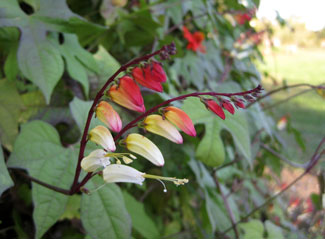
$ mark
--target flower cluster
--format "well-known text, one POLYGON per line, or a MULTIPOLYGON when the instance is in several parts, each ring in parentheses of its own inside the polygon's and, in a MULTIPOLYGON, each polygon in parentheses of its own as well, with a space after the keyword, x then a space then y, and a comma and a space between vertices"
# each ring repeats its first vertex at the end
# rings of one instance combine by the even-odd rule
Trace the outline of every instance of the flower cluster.
MULTIPOLYGON (((151 175, 143 173, 127 165, 133 162, 136 158, 135 154, 139 155, 148 160, 156 166, 164 166, 164 158, 158 147, 150 140, 144 136, 137 133, 133 133, 129 134, 119 142, 121 146, 125 146, 130 153, 115 153, 116 147, 111 131, 118 133, 122 130, 122 122, 120 117, 109 102, 105 101, 101 101, 97 106, 95 112, 98 119, 107 126, 99 125, 89 131, 88 140, 100 145, 103 149, 96 149, 81 160, 81 168, 87 172, 95 172, 103 168, 103 178, 107 183, 116 182, 127 182, 141 184, 145 178, 150 178, 171 181, 177 185, 181 185, 187 183, 188 179, 180 179, 151 175)), ((161 83, 166 82, 166 75, 160 63, 155 61, 151 61, 135 67, 130 70, 131 75, 126 75, 122 77, 112 85, 106 93, 110 100, 130 110, 136 111, 141 113, 145 112, 145 105, 138 84, 155 91, 162 92, 163 89, 161 83)), ((183 139, 178 129, 191 136, 196 136, 196 132, 193 123, 187 114, 180 109, 173 106, 168 106, 160 109, 158 114, 147 115, 138 125, 147 131, 164 137, 178 144, 183 143, 183 139)))
MULTIPOLYGON (((98 98, 94 104, 96 117, 106 125, 99 125, 89 131, 88 140, 102 147, 95 150, 85 157, 81 157, 81 167, 90 176, 97 172, 103 175, 104 181, 108 183, 119 182, 126 182, 140 184, 147 178, 170 181, 177 185, 183 185, 189 181, 186 179, 178 179, 170 177, 165 177, 143 173, 129 166, 137 158, 136 155, 140 155, 155 165, 162 167, 165 162, 163 155, 157 146, 151 140, 138 133, 123 134, 129 129, 135 127, 143 128, 145 132, 149 132, 163 137, 177 144, 183 144, 183 138, 180 131, 190 136, 196 136, 196 131, 192 121, 188 115, 182 110, 174 106, 169 105, 171 102, 184 99, 188 97, 199 97, 209 110, 216 114, 223 119, 225 119, 224 109, 234 115, 235 108, 245 108, 245 101, 254 101, 262 89, 260 86, 252 90, 244 92, 228 94, 209 92, 197 92, 184 95, 168 100, 146 111, 139 85, 157 92, 163 92, 162 83, 166 82, 166 75, 160 63, 156 61, 146 59, 146 62, 137 61, 136 66, 124 67, 126 74, 113 82, 105 94, 111 101, 130 110, 141 113, 140 115, 123 127, 121 119, 119 115, 114 109, 111 103, 103 100, 98 103, 98 98), (124 147, 130 152, 124 153, 115 153, 117 140, 119 140, 119 145, 124 147), (202 98, 206 95, 214 97, 215 99, 202 98), (111 131, 116 134, 114 138, 111 131), (124 136, 121 140, 118 139, 124 136)), ((162 48, 162 50, 158 51, 162 59, 167 59, 170 53, 175 54, 174 44, 162 48)))
POLYGON ((247 22, 248 22, 252 19, 256 12, 256 8, 253 8, 248 11, 246 12, 240 12, 234 15, 234 17, 238 24, 242 25, 246 23, 247 22))

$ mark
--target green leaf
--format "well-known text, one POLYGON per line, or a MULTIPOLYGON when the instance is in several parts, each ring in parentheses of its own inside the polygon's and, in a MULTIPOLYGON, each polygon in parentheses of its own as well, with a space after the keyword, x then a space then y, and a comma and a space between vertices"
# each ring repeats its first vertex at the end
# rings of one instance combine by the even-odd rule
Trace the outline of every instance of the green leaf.
POLYGON ((54 88, 60 79, 63 73, 64 68, 63 61, 61 57, 60 53, 56 47, 52 44, 51 44, 46 36, 46 29, 44 29, 40 23, 32 19, 26 19, 29 21, 29 25, 22 29, 20 44, 17 55, 18 57, 18 64, 20 69, 25 76, 39 87, 42 91, 45 96, 47 104, 49 103, 52 92, 54 88))
MULTIPOLYGON (((88 113, 91 107, 93 102, 91 101, 84 101, 76 97, 69 103, 70 110, 81 132, 82 132, 85 126, 88 115, 88 113)), ((101 124, 102 124, 98 119, 94 117, 95 114, 94 114, 92 120, 91 119, 90 129, 94 128, 96 125, 101 124)))
POLYGON ((132 225, 135 230, 141 234, 144 238, 151 239, 160 238, 159 232, 156 226, 151 218, 146 214, 145 209, 143 203, 138 202, 135 198, 125 191, 123 191, 124 201, 125 199, 126 204, 125 204, 128 211, 131 217, 132 221, 132 225))
POLYGON ((46 106, 45 99, 41 92, 39 91, 30 91, 26 93, 21 95, 21 97, 23 104, 23 109, 20 115, 20 120, 21 122, 25 122, 40 111, 42 108, 46 106))
POLYGON ((202 104, 198 98, 190 98, 185 100, 184 104, 182 108, 189 116, 192 120, 194 124, 200 123, 205 125, 205 134, 197 149, 196 156, 205 163, 210 166, 219 166, 224 160, 224 147, 221 139, 220 138, 220 132, 223 128, 229 131, 233 138, 237 148, 250 164, 252 164, 252 160, 248 127, 247 121, 243 113, 239 111, 232 115, 225 111, 226 117, 224 121, 217 116, 207 110, 203 103, 202 104))
POLYGON ((11 81, 15 80, 17 75, 19 71, 17 59, 17 53, 18 45, 14 47, 10 50, 10 51, 8 56, 5 62, 4 69, 5 74, 7 79, 11 81))
POLYGON ((79 195, 74 195, 70 197, 69 196, 68 202, 67 202, 65 210, 60 219, 61 220, 65 219, 69 219, 70 220, 75 218, 80 219, 80 210, 81 196, 79 195))
POLYGON ((22 108, 22 102, 20 97, 15 87, 14 83, 7 80, 0 80, 0 139, 2 143, 7 149, 11 151, 13 146, 14 141, 18 133, 18 127, 19 115, 22 108))
POLYGON ((273 223, 271 221, 267 220, 266 222, 265 220, 265 228, 267 232, 268 236, 267 235, 267 239, 284 239, 283 232, 282 234, 282 230, 281 228, 277 226, 273 223))
POLYGON ((5 163, 5 162, 1 145, 0 143, 0 196, 1 196, 3 192, 9 188, 14 185, 14 184, 8 172, 7 167, 5 163))
MULTIPOLYGON (((23 125, 20 133, 15 142, 14 149, 9 159, 8 164, 9 167, 15 167, 27 169, 31 176, 49 184, 61 187, 67 189, 71 186, 76 165, 78 151, 71 148, 63 148, 61 144, 59 136, 55 128, 48 124, 41 121, 33 121, 23 125)), ((44 233, 60 218, 63 213, 69 197, 65 195, 61 194, 33 182, 32 187, 32 191, 34 206, 33 218, 36 226, 36 238, 41 238, 44 233)))
POLYGON ((111 76, 120 68, 120 65, 115 58, 110 55, 103 46, 99 45, 99 49, 98 50, 94 55, 94 57, 98 66, 99 70, 98 69, 99 74, 95 77, 98 77, 98 83, 99 87, 102 87, 109 78, 111 76))
POLYGON ((130 238, 131 234, 131 221, 125 206, 123 196, 118 186, 114 184, 106 184, 103 188, 96 190, 99 187, 105 183, 100 177, 96 176, 86 184, 87 190, 93 191, 90 195, 84 194, 82 195, 81 210, 81 217, 82 223, 88 234, 93 239, 119 239, 130 238))
POLYGON ((239 224, 240 228, 242 228, 245 232, 244 238, 242 239, 263 239, 264 237, 263 238, 264 229, 263 224, 261 221, 253 219, 246 223, 243 223, 239 224))

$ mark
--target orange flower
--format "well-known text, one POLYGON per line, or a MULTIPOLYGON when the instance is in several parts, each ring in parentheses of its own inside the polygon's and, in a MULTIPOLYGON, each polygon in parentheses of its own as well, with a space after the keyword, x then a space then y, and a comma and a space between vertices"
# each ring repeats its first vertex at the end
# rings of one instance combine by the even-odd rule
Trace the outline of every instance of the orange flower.
POLYGON ((196 136, 196 132, 193 124, 191 119, 190 118, 185 112, 180 109, 173 106, 168 106, 163 109, 163 113, 164 117, 179 128, 185 133, 191 136, 196 136))
POLYGON ((202 53, 206 53, 206 49, 204 45, 202 45, 202 41, 204 40, 204 34, 201 32, 190 33, 188 29, 184 26, 183 27, 183 34, 184 38, 188 41, 187 49, 188 49, 192 50, 196 52, 196 51, 200 51, 202 53))
POLYGON ((96 109, 96 114, 97 118, 103 122, 108 128, 114 132, 118 132, 121 130, 122 126, 122 122, 119 115, 118 114, 113 108, 110 104, 105 101, 101 101, 98 105, 96 109))
POLYGON ((143 67, 135 67, 132 71, 132 75, 137 82, 141 85, 147 88, 160 92, 164 91, 163 90, 161 83, 166 81, 166 75, 160 63, 156 62, 151 62, 153 63, 147 64, 143 67))
POLYGON ((131 110, 133 110, 139 112, 145 112, 145 108, 142 96, 139 87, 130 76, 123 76, 119 81, 119 85, 114 85, 109 89, 108 93, 110 97, 114 102, 123 106, 131 110))

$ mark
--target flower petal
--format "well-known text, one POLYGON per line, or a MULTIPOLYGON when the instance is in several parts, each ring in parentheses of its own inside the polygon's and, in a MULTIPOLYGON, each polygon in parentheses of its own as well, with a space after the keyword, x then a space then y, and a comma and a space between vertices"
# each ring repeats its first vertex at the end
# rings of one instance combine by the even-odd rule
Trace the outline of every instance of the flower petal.
POLYGON ((110 158, 105 156, 107 153, 102 149, 99 149, 92 151, 88 156, 83 158, 81 162, 81 168, 87 172, 93 172, 99 168, 101 167, 105 167, 110 164, 110 158))
POLYGON ((170 122, 174 124, 179 128, 185 133, 191 136, 196 136, 196 132, 192 121, 190 118, 185 112, 180 109, 173 106, 169 106, 165 108, 164 107, 163 113, 164 111, 164 117, 166 117, 170 122))
POLYGON ((163 166, 164 164, 164 159, 158 147, 151 141, 145 137, 141 135, 136 133, 131 133, 133 134, 129 134, 125 140, 126 145, 127 149, 142 156, 147 159, 154 164, 158 166, 163 166))
POLYGON ((233 106, 230 102, 231 101, 226 100, 222 100, 222 107, 228 111, 229 113, 234 114, 235 110, 233 106))
POLYGON ((114 140, 109 130, 104 126, 98 125, 100 126, 97 126, 89 132, 89 140, 101 146, 108 151, 115 151, 116 147, 114 141, 114 140))
POLYGON ((108 166, 103 170, 103 178, 105 182, 110 183, 124 182, 133 183, 141 185, 145 179, 143 176, 145 174, 129 166, 117 164, 112 164, 108 166))
POLYGON ((163 90, 162 86, 159 81, 155 81, 151 75, 150 71, 150 67, 149 64, 146 68, 142 68, 136 67, 132 70, 132 75, 137 82, 141 85, 147 88, 154 90, 158 92, 162 92, 163 90))
POLYGON ((120 80, 119 85, 114 85, 109 89, 108 93, 111 98, 114 102, 123 106, 131 110, 133 110, 139 112, 145 112, 145 108, 142 96, 139 87, 130 76, 123 76, 120 80))
POLYGON ((118 132, 121 130, 122 126, 122 122, 119 115, 113 108, 110 104, 105 101, 101 101, 98 105, 96 109, 96 114, 97 118, 103 122, 108 128, 114 132, 118 132))
POLYGON ((169 140, 178 144, 182 144, 183 143, 183 139, 181 135, 178 131, 168 120, 163 120, 162 116, 153 114, 153 115, 148 116, 144 121, 145 126, 143 127, 148 131, 169 139, 169 140))

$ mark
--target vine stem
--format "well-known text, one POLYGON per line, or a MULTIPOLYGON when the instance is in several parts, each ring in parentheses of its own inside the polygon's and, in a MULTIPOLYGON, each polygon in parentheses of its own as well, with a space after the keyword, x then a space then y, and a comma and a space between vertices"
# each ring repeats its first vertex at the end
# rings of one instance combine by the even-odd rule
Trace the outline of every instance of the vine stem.
POLYGON ((288 185, 283 189, 277 193, 270 197, 263 203, 259 206, 255 208, 245 216, 238 221, 233 225, 222 232, 221 235, 224 235, 231 230, 240 223, 243 222, 256 212, 267 205, 275 199, 281 195, 296 183, 307 174, 311 171, 314 166, 318 163, 321 158, 324 153, 325 155, 325 150, 322 150, 319 154, 318 152, 321 148, 321 147, 325 142, 325 137, 324 137, 319 144, 315 151, 315 152, 309 161, 309 164, 305 171, 295 179, 288 185))
POLYGON ((280 91, 292 88, 301 87, 303 86, 312 88, 313 89, 322 88, 325 86, 319 85, 313 85, 306 83, 299 83, 301 84, 296 84, 283 86, 268 92, 268 93, 265 94, 258 98, 253 102, 247 105, 246 108, 248 108, 252 105, 269 96, 276 93, 280 92, 280 91))
MULTIPOLYGON (((84 156, 84 152, 86 147, 87 142, 87 138, 91 120, 97 106, 98 102, 104 94, 104 92, 111 82, 122 72, 126 70, 127 70, 127 68, 131 66, 147 60, 161 53, 166 50, 166 46, 163 46, 161 49, 154 52, 138 58, 136 58, 127 63, 119 68, 107 81, 97 94, 89 111, 86 123, 81 140, 79 153, 77 165, 73 182, 70 191, 73 194, 78 191, 76 189, 81 187, 78 187, 78 180, 80 175, 81 169, 81 161, 84 156)), ((86 177, 91 177, 87 175, 86 177)))

